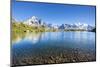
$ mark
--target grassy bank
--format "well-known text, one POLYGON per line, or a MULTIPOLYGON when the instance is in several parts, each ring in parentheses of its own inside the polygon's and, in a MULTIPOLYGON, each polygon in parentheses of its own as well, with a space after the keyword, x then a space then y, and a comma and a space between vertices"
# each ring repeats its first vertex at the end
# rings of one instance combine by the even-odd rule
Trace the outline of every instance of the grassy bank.
POLYGON ((41 26, 42 27, 34 27, 26 24, 20 23, 16 23, 18 22, 14 23, 13 21, 12 26, 12 32, 19 33, 32 32, 41 32, 45 31, 45 28, 41 26))
POLYGON ((37 27, 35 26, 31 26, 26 24, 15 22, 13 22, 12 25, 12 33, 19 33, 32 32, 54 32, 59 30, 57 30, 52 28, 50 29, 46 27, 41 25, 42 26, 37 27))

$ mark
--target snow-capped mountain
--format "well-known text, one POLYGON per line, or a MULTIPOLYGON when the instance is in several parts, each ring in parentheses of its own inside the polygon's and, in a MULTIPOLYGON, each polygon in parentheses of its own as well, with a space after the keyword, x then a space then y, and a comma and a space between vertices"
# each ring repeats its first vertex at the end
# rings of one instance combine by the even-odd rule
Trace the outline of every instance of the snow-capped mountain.
POLYGON ((44 25, 46 24, 42 21, 42 20, 35 16, 32 16, 32 17, 28 19, 25 21, 24 22, 24 23, 32 26, 37 26, 45 24, 44 25))
POLYGON ((59 30, 60 29, 72 30, 70 29, 74 30, 80 30, 78 29, 83 30, 92 30, 94 27, 87 24, 76 23, 74 24, 61 24, 63 25, 59 26, 59 30))
POLYGON ((58 25, 48 24, 44 22, 44 21, 39 18, 35 16, 32 16, 32 17, 28 19, 25 21, 23 22, 26 24, 33 26, 41 26, 42 25, 49 28, 61 29, 70 30, 92 30, 94 27, 87 24, 82 23, 68 24, 64 24, 58 25))

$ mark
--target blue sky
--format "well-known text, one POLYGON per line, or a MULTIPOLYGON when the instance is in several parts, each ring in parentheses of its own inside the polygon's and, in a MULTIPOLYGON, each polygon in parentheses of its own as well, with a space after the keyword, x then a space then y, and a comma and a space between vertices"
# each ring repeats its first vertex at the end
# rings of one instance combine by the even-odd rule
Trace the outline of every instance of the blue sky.
POLYGON ((95 13, 96 9, 95 11, 95 6, 87 6, 73 5, 55 4, 42 3, 28 2, 21 2, 17 1, 16 3, 15 0, 12 4, 12 17, 19 21, 23 21, 33 16, 35 16, 41 19, 45 22, 48 23, 57 24, 59 24, 57 25, 66 23, 68 24, 80 23, 78 22, 83 23, 84 23, 95 26, 95 13))

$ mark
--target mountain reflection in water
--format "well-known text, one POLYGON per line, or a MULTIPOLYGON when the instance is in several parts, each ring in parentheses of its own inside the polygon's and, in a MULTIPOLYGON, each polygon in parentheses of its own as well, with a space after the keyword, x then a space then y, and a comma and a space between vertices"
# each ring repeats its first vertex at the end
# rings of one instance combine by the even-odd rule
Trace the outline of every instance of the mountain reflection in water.
POLYGON ((16 43, 26 40, 33 42, 33 44, 37 43, 41 37, 41 33, 27 33, 23 34, 13 34, 17 37, 13 38, 12 43, 16 43))

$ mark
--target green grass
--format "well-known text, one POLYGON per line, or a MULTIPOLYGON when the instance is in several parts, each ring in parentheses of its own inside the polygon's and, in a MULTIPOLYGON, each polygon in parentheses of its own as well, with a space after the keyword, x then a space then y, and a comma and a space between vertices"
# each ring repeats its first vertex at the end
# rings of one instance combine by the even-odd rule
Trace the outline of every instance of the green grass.
POLYGON ((17 33, 24 33, 28 31, 29 32, 44 32, 45 30, 45 28, 41 26, 42 27, 35 27, 21 23, 16 23, 18 22, 14 23, 13 21, 12 26, 12 32, 17 33))

